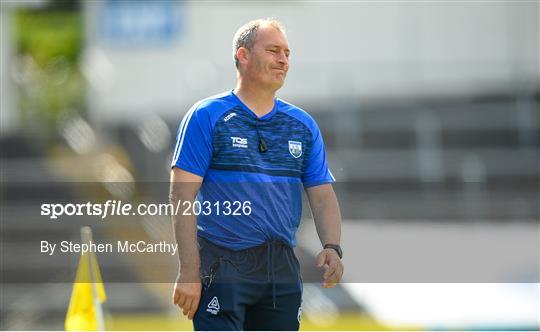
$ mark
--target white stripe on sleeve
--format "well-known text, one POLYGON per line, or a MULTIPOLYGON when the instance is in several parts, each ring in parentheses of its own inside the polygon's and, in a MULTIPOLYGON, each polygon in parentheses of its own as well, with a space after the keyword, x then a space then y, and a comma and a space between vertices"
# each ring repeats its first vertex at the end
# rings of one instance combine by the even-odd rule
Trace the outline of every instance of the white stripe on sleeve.
POLYGON ((197 108, 200 103, 200 102, 196 104, 195 104, 186 114, 182 120, 180 126, 180 134, 179 134, 175 148, 173 157, 171 167, 175 165, 179 157, 182 147, 189 122, 194 112, 197 108))

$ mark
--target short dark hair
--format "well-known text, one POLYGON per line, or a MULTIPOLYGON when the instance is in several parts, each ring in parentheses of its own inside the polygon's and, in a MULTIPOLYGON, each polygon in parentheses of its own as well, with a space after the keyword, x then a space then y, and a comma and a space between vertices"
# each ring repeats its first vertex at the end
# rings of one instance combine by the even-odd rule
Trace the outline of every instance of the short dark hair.
POLYGON ((245 24, 237 30, 234 36, 233 43, 233 58, 237 69, 239 66, 239 62, 236 54, 239 48, 243 47, 249 50, 251 50, 254 46, 258 30, 261 25, 269 25, 279 30, 283 33, 285 33, 285 30, 283 24, 277 20, 273 18, 267 18, 261 19, 253 20, 245 24))

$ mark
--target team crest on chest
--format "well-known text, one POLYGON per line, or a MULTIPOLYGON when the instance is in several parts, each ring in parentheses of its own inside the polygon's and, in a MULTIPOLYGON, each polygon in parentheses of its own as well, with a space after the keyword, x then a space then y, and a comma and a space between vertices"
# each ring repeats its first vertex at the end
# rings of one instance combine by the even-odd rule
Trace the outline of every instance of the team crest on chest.
POLYGON ((289 149, 289 151, 294 158, 299 158, 302 154, 302 142, 296 141, 288 141, 289 149))

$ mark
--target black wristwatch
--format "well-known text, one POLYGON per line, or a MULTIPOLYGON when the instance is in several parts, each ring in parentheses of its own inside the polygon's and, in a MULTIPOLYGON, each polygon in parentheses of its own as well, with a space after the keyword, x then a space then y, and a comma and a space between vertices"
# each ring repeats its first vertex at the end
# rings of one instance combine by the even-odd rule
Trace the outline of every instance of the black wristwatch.
POLYGON ((337 253, 340 259, 342 259, 343 255, 342 249, 341 249, 340 245, 332 244, 325 244, 324 247, 324 249, 330 248, 335 250, 337 253))

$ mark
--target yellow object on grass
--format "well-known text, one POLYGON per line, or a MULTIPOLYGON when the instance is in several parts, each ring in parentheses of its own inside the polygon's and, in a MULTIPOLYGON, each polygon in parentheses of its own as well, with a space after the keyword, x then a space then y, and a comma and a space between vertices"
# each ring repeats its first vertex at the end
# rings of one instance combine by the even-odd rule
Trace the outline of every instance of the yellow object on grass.
MULTIPOLYGON (((101 304, 106 301, 106 295, 95 253, 90 252, 81 255, 71 296, 65 322, 65 329, 68 331, 89 331, 104 330, 103 315, 101 308, 101 304)), ((83 233, 83 241, 90 241, 91 237, 91 232, 88 227, 84 227, 81 232, 83 233)))

